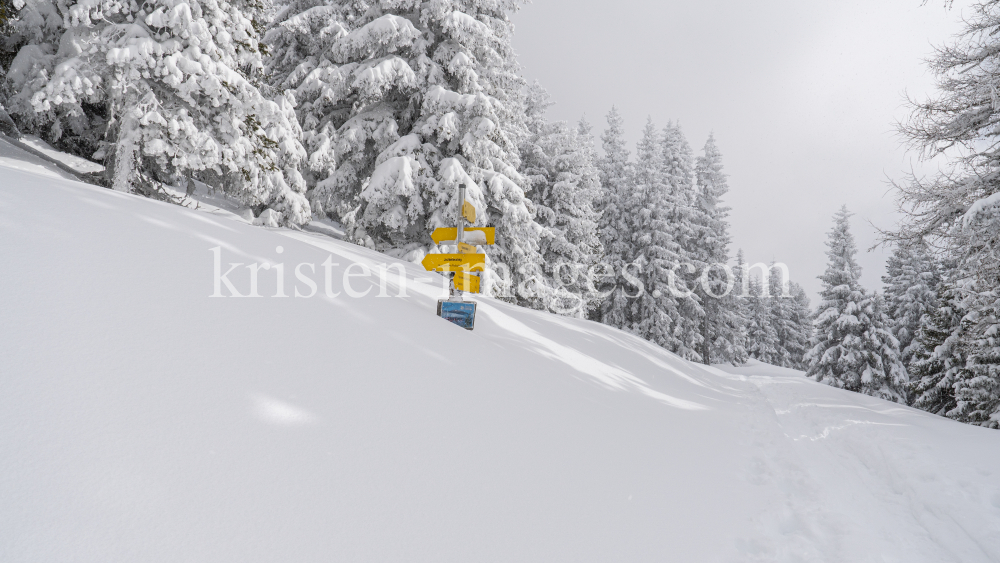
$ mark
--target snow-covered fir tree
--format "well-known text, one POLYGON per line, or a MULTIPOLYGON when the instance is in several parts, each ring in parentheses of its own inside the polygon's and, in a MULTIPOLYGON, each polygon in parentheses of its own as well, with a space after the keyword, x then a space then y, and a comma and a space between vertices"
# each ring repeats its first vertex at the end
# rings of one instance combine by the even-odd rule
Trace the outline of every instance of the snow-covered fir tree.
MULTIPOLYGON (((751 275, 748 279, 749 292, 744 298, 746 310, 746 326, 747 340, 746 349, 749 356, 762 362, 774 365, 781 365, 781 360, 778 349, 778 334, 772 322, 771 305, 771 298, 763 287, 763 280, 751 275)), ((747 275, 746 271, 741 275, 747 275)))
POLYGON ((608 126, 602 136, 603 157, 598 160, 601 184, 599 232, 605 256, 598 283, 604 296, 595 319, 607 325, 619 328, 627 328, 632 320, 629 301, 643 290, 635 276, 634 255, 632 237, 633 214, 631 207, 633 187, 633 167, 625 138, 624 121, 616 107, 612 107, 606 118, 608 126))
POLYGON ((70 40, 67 45, 60 45, 66 30, 59 3, 52 0, 16 0, 6 5, 11 17, 0 35, 0 65, 5 73, 0 85, 0 101, 21 132, 36 134, 62 150, 88 157, 100 148, 100 142, 107 125, 107 113, 102 104, 84 104, 74 108, 58 107, 40 112, 31 102, 33 95, 46 84, 57 63, 68 58, 66 52, 76 49, 76 44, 70 40))
POLYGON ((420 0, 333 0, 320 6, 312 0, 296 0, 279 13, 266 37, 271 49, 268 65, 275 87, 294 90, 309 157, 310 175, 316 182, 310 197, 316 210, 342 221, 351 240, 412 261, 435 249, 429 234, 436 227, 453 226, 457 217, 459 184, 468 184, 467 200, 477 208, 477 225, 497 227, 496 245, 485 248, 491 271, 509 270, 511 277, 490 275, 484 290, 539 308, 544 304, 539 241, 543 230, 534 220, 535 208, 524 193, 530 186, 519 173, 518 144, 526 134, 521 96, 522 84, 511 43, 513 28, 508 17, 519 5, 515 0, 467 0, 455 2, 427 2, 420 0))
POLYGON ((947 416, 956 408, 955 385, 959 379, 965 379, 966 353, 964 339, 965 324, 963 320, 965 313, 962 307, 960 293, 955 286, 955 280, 942 279, 936 289, 936 308, 922 317, 912 345, 912 355, 908 368, 911 382, 912 406, 943 416, 947 416))
POLYGON ((0 0, 0 77, 4 77, 0 81, 0 134, 20 137, 20 132, 10 116, 5 106, 10 91, 6 88, 6 78, 7 70, 19 47, 18 41, 10 39, 14 29, 13 26, 17 11, 14 6, 13 0, 0 0))
POLYGON ((700 276, 708 264, 698 250, 704 238, 704 220, 699 220, 694 170, 694 161, 691 149, 679 126, 670 122, 661 133, 659 140, 660 160, 659 173, 667 187, 667 192, 661 196, 660 214, 669 225, 669 234, 676 246, 674 262, 671 266, 673 285, 678 289, 677 302, 678 315, 674 320, 673 334, 683 349, 695 351, 685 353, 684 358, 705 360, 705 338, 703 333, 705 316, 705 296, 700 286, 700 276))
MULTIPOLYGON (((739 365, 745 361, 747 352, 742 347, 740 340, 743 320, 739 314, 729 277, 721 266, 727 263, 730 241, 728 218, 729 208, 722 204, 722 199, 728 191, 727 175, 723 172, 722 157, 715 142, 714 135, 710 135, 696 164, 696 189, 693 207, 695 211, 692 221, 699 227, 696 246, 688 252, 703 265, 697 291, 703 305, 702 325, 701 329, 703 341, 702 361, 707 364, 714 362, 727 362, 739 365)), ((675 126, 676 135, 683 139, 679 126, 675 126)))
POLYGON ((680 245, 673 237, 673 227, 669 220, 674 207, 668 182, 664 173, 663 155, 658 130, 649 118, 637 147, 632 189, 625 200, 634 252, 636 256, 636 274, 645 290, 631 302, 632 321, 630 331, 687 359, 697 359, 701 335, 697 330, 685 330, 685 324, 690 319, 696 319, 701 307, 694 294, 686 295, 681 282, 677 280, 671 283, 677 265, 683 261, 680 245))
POLYGON ((961 306, 967 312, 963 319, 964 351, 967 355, 964 369, 958 373, 954 384, 956 407, 948 412, 948 416, 963 422, 993 428, 1000 428, 1000 291, 995 285, 995 277, 984 281, 980 276, 971 275, 960 282, 960 288, 963 295, 961 306))
POLYGON ((290 100, 280 97, 275 102, 266 98, 249 75, 262 64, 255 23, 246 16, 256 13, 245 5, 224 0, 156 0, 139 4, 122 0, 80 0, 67 5, 64 12, 65 33, 55 57, 53 72, 30 98, 35 111, 86 115, 88 106, 104 106, 109 124, 94 158, 105 159, 113 189, 156 194, 161 182, 184 186, 193 178, 225 191, 249 205, 269 207, 280 213, 285 222, 295 224, 309 221, 310 211, 305 196, 305 185, 297 169, 305 153, 298 139, 300 134, 290 100))
POLYGON ((912 344, 923 317, 938 307, 936 293, 939 282, 938 269, 925 243, 921 241, 914 244, 897 244, 886 265, 887 272, 882 278, 887 309, 887 314, 890 319, 890 331, 898 341, 902 362, 908 366, 913 354, 912 344))
POLYGON ((775 340, 773 348, 774 352, 769 363, 783 367, 791 367, 794 360, 793 352, 788 349, 790 345, 794 347, 796 337, 794 325, 790 321, 791 314, 790 289, 789 284, 785 281, 781 269, 772 262, 767 286, 768 298, 767 305, 770 325, 774 332, 775 340))
POLYGON ((861 268, 855 260, 856 246, 849 227, 850 214, 845 205, 835 216, 835 224, 827 242, 829 260, 825 273, 819 278, 823 281, 822 298, 814 319, 815 332, 806 357, 809 365, 807 375, 829 385, 870 395, 896 402, 904 401, 906 397, 907 373, 899 359, 898 342, 889 332, 881 297, 867 292, 860 284, 861 268))
POLYGON ((812 312, 809 298, 804 288, 794 282, 790 282, 791 299, 788 308, 789 314, 785 322, 791 321, 793 337, 788 339, 784 345, 791 358, 790 368, 805 371, 808 367, 805 360, 813 334, 812 312))
POLYGON ((781 269, 772 263, 768 288, 770 295, 770 320, 776 336, 774 365, 795 369, 804 369, 803 359, 809 346, 812 330, 808 298, 802 288, 793 282, 784 279, 784 275, 781 269))
POLYGON ((597 232, 598 214, 593 207, 600 196, 600 178, 595 163, 596 156, 589 126, 584 120, 575 128, 564 122, 548 122, 543 114, 552 103, 547 92, 536 82, 529 88, 526 102, 527 124, 530 135, 521 146, 523 173, 532 186, 533 200, 537 209, 536 219, 545 230, 539 243, 546 277, 556 289, 547 308, 561 314, 584 317, 599 304, 596 292, 591 290, 587 274, 604 255, 597 232))
POLYGON ((749 308, 750 302, 748 298, 750 294, 749 287, 748 269, 743 250, 739 248, 736 254, 733 270, 733 287, 731 294, 733 298, 729 305, 730 309, 739 319, 739 330, 735 335, 735 343, 743 352, 742 363, 750 358, 749 351, 749 308))

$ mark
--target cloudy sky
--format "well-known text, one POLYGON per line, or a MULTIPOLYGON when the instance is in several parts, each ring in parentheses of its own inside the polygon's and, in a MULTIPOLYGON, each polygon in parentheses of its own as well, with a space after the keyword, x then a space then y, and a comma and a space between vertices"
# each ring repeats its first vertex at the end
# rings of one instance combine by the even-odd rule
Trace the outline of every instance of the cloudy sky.
POLYGON ((699 152, 709 133, 714 131, 729 176, 733 245, 744 249, 750 262, 778 260, 789 264, 793 278, 808 289, 815 305, 826 260, 824 243, 834 212, 844 203, 855 213, 853 227, 867 288, 880 288, 886 252, 866 252, 876 239, 874 226, 891 227, 896 220, 887 178, 901 178, 911 167, 928 172, 933 167, 919 161, 895 133, 894 123, 907 115, 904 94, 920 97, 933 91, 933 80, 922 61, 959 30, 958 20, 969 2, 960 0, 948 11, 943 0, 848 0, 826 1, 778 0, 702 0, 695 2, 655 0, 534 0, 515 16, 517 48, 526 78, 540 81, 556 102, 548 117, 573 121, 585 114, 599 136, 605 125, 604 116, 613 104, 621 108, 631 141, 636 141, 648 115, 659 125, 679 119, 692 146, 699 152))

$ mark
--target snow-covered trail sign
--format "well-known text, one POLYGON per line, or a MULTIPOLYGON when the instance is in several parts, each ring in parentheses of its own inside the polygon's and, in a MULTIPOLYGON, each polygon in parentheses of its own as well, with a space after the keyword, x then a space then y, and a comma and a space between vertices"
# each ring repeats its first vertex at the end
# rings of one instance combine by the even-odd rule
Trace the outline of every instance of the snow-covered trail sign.
POLYGON ((460 270, 465 271, 481 271, 485 269, 485 255, 481 254, 429 254, 422 260, 422 264, 428 271, 456 272, 460 270))
MULTIPOLYGON (((495 227, 464 227, 464 238, 466 243, 478 245, 493 245, 495 242, 495 227)), ((453 227, 442 227, 434 230, 431 236, 436 245, 448 242, 454 242, 457 238, 457 228, 453 227)))
POLYGON ((480 277, 464 271, 456 271, 452 280, 456 290, 472 293, 480 293, 480 277))
POLYGON ((439 300, 437 314, 469 330, 473 328, 476 308, 473 302, 469 308, 462 298, 462 292, 480 293, 480 277, 470 272, 485 270, 485 254, 478 253, 475 244, 493 244, 495 237, 495 228, 486 228, 470 229, 467 243, 466 223, 474 223, 476 219, 476 208, 465 199, 466 184, 459 184, 459 215, 456 228, 438 228, 431 234, 435 243, 452 242, 458 247, 459 254, 427 254, 421 262, 428 271, 453 272, 450 296, 448 300, 439 300))
POLYGON ((474 206, 469 202, 463 200, 461 213, 463 218, 471 224, 476 221, 476 211, 474 206))

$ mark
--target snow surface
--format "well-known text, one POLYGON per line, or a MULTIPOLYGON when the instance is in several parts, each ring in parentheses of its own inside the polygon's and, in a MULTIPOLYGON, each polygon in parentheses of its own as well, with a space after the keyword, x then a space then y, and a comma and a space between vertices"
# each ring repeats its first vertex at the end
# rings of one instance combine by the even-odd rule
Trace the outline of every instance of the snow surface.
POLYGON ((9 171, 16 170, 29 171, 39 175, 58 178, 77 180, 72 174, 60 169, 52 163, 8 142, 8 141, 0 137, 0 183, 6 185, 15 181, 16 176, 9 171))
POLYGON ((40 138, 33 135, 23 135, 19 140, 23 143, 53 159, 58 161, 79 172, 84 173, 98 173, 104 171, 104 167, 101 165, 77 156, 57 150, 40 138))
MULTIPOLYGON (((713 561, 988 562, 1000 561, 1000 432, 959 424, 930 414, 811 382, 797 372, 758 364, 739 368, 697 366, 618 330, 479 298, 477 328, 470 333, 434 316, 435 301, 445 293, 443 278, 404 263, 408 297, 379 297, 379 273, 350 279, 354 291, 372 290, 363 298, 347 298, 341 274, 396 260, 313 232, 253 227, 233 215, 187 209, 53 177, 3 160, 0 171, 0 562, 309 562, 350 561, 462 562, 709 562, 713 561), (213 298, 213 247, 219 247, 224 262, 282 262, 289 296, 295 287, 294 264, 316 263, 320 297, 213 298), (322 262, 332 256, 335 298, 323 298, 322 262)), ((274 295, 275 268, 260 271, 260 295, 274 295)), ((248 273, 244 267, 229 276, 239 291, 248 290, 248 273)), ((387 269, 386 292, 395 296, 400 276, 387 269)))

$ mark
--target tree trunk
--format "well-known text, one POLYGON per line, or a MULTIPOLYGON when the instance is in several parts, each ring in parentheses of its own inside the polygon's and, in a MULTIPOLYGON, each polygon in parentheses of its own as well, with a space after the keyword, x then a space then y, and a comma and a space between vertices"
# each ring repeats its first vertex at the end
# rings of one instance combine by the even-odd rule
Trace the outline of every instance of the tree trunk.
POLYGON ((703 362, 706 365, 711 365, 711 351, 710 330, 709 332, 710 323, 709 318, 710 312, 708 306, 705 309, 705 314, 703 318, 702 330, 703 340, 703 352, 702 350, 703 362))

